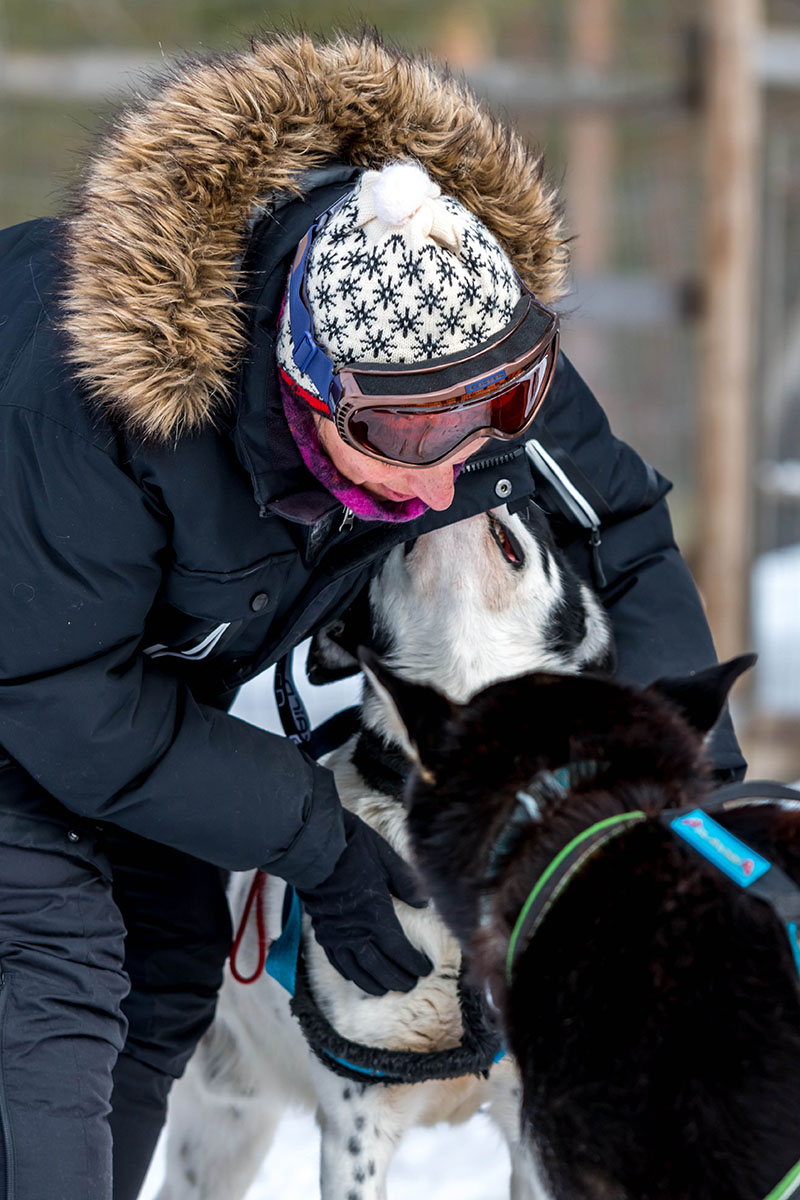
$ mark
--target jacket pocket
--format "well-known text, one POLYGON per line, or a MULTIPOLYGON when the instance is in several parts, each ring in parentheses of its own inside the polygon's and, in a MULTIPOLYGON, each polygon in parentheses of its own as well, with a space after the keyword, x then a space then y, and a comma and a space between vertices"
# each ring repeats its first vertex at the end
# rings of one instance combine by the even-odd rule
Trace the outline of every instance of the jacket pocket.
MULTIPOLYGON (((242 624, 238 622, 223 622, 207 632, 207 622, 201 622, 200 627, 197 631, 186 636, 179 635, 178 641, 170 643, 156 642, 144 648, 144 653, 152 658, 173 657, 189 661, 198 661, 208 657, 217 649, 224 645, 242 624)), ((179 620, 182 614, 176 613, 179 620)))
POLYGON ((230 645, 247 621, 258 620, 267 628, 276 611, 292 565, 298 559, 292 550, 234 572, 216 572, 192 570, 175 564, 165 582, 163 600, 154 610, 146 632, 143 652, 152 658, 177 658, 189 663, 202 661, 218 654, 230 645))
POLYGON ((105 827, 99 823, 70 812, 26 774, 20 767, 14 780, 4 780, 0 792, 0 844, 67 858, 88 867, 100 877, 110 883, 112 879, 112 868, 105 849, 105 827))

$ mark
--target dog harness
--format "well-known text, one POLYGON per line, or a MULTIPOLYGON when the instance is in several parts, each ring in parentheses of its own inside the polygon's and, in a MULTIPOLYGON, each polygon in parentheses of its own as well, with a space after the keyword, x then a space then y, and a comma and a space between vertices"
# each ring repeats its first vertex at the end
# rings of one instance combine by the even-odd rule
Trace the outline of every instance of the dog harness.
POLYGON ((301 1027, 309 1046, 320 1061, 336 1074, 363 1085, 378 1083, 389 1085, 448 1079, 470 1074, 486 1076, 491 1068, 506 1052, 480 992, 465 984, 463 966, 457 987, 464 1034, 458 1046, 440 1051, 393 1050, 359 1044, 342 1036, 321 1012, 309 983, 302 943, 302 905, 293 888, 287 886, 284 901, 282 934, 271 944, 264 969, 291 995, 290 1009, 301 1027))
MULTIPOLYGON (((726 785, 715 790, 703 805, 663 810, 656 819, 685 845, 711 863, 739 886, 770 906, 786 931, 796 969, 800 977, 800 944, 797 931, 800 920, 800 889, 787 874, 722 826, 709 813, 727 811, 752 804, 766 804, 785 799, 800 804, 800 791, 771 781, 754 781, 746 783, 726 785)), ((558 853, 535 883, 516 920, 509 943, 506 961, 506 981, 511 985, 515 962, 530 942, 554 903, 581 867, 607 843, 650 817, 639 809, 600 820, 576 836, 558 853)), ((578 763, 536 775, 526 790, 517 794, 517 808, 491 852, 489 878, 496 877, 499 861, 508 854, 524 826, 539 817, 541 801, 556 796, 565 798, 570 789, 598 774, 600 763, 578 763)), ((785 1200, 800 1193, 800 1165, 799 1161, 763 1200, 785 1200)))
MULTIPOLYGON (((727 785, 713 791, 702 807, 696 806, 662 810, 656 820, 740 886, 770 906, 786 930, 795 964, 800 977, 800 943, 797 936, 800 923, 800 889, 783 871, 725 829, 709 814, 760 801, 791 800, 800 803, 800 791, 769 781, 756 781, 727 785)), ((510 985, 515 961, 531 941, 550 908, 578 871, 608 842, 650 817, 642 811, 636 810, 600 820, 576 836, 557 854, 533 886, 517 918, 510 938, 506 961, 506 981, 510 985)), ((577 763, 553 772, 545 771, 536 776, 526 791, 517 794, 517 808, 493 850, 490 862, 490 878, 496 873, 498 859, 507 853, 524 825, 538 817, 540 802, 554 795, 565 798, 570 789, 596 775, 600 764, 577 763)))
MULTIPOLYGON (((261 899, 263 890, 257 874, 247 900, 231 956, 231 970, 240 983, 253 983, 264 969, 291 995, 290 1010, 300 1025, 310 1049, 323 1064, 337 1074, 357 1083, 393 1085, 454 1078, 470 1074, 487 1076, 492 1066, 506 1054, 501 1038, 482 993, 466 984, 463 966, 457 985, 463 1032, 460 1044, 449 1049, 434 1051, 395 1050, 361 1045, 342 1036, 321 1012, 309 983, 302 941, 302 904, 293 886, 287 885, 284 897, 281 935, 267 948, 261 899), (260 952, 256 972, 246 977, 239 972, 236 959, 246 922, 255 904, 260 952)), ((357 708, 338 714, 312 732, 308 714, 292 680, 291 653, 277 663, 274 689, 284 733, 316 758, 343 743, 356 727, 357 708)))

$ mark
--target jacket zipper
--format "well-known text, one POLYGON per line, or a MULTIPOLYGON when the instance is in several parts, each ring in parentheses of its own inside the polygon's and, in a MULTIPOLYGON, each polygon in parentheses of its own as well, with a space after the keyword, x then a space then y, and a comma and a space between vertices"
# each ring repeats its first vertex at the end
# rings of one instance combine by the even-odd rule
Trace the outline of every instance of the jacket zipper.
POLYGON ((525 443, 525 450, 532 463, 556 491, 573 517, 581 526, 589 531, 589 543, 595 580, 598 587, 604 587, 607 581, 603 569, 599 551, 601 544, 600 528, 601 520, 595 509, 569 478, 561 467, 537 439, 531 439, 525 443))
POLYGON ((490 458, 468 461, 463 465, 462 470, 465 473, 471 473, 483 469, 490 469, 504 464, 511 461, 523 452, 519 449, 496 455, 490 458))
POLYGON ((343 532, 348 533, 352 530, 355 517, 354 511, 348 507, 344 507, 342 519, 338 529, 339 534, 343 532))
MULTIPOLYGON (((0 1074, 0 1183, 5 1182, 5 1194, 6 1200, 13 1200, 16 1194, 13 1164, 12 1145, 9 1120, 3 1083, 2 1074, 0 1074)), ((0 972, 0 1073, 2 1068, 2 1051, 7 993, 7 980, 6 975, 0 972)))

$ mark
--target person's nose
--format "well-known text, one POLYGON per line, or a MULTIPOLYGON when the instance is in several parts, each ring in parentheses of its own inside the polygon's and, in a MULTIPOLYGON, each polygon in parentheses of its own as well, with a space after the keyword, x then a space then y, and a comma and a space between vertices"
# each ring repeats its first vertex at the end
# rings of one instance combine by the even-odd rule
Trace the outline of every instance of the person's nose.
POLYGON ((451 461, 443 464, 422 469, 409 473, 407 487, 421 500, 431 508, 437 510, 446 510, 452 502, 454 495, 454 470, 451 461))

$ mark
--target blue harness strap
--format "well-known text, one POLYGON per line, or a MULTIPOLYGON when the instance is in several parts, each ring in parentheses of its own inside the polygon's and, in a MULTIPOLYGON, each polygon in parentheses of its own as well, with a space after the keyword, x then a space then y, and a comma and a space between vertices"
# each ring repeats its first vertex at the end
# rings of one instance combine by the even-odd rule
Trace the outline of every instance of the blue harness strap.
MULTIPOLYGON (((720 813, 743 805, 787 801, 800 806, 800 791, 772 781, 751 781, 718 787, 700 807, 693 806, 663 810, 657 817, 663 827, 748 893, 768 904, 786 931, 796 970, 800 977, 800 888, 785 872, 715 820, 709 812, 720 813)), ((645 812, 636 809, 604 820, 581 832, 557 855, 536 882, 519 915, 508 946, 507 979, 511 985, 515 957, 528 946, 540 922, 578 869, 617 835, 647 820, 645 812), (531 922, 530 913, 536 913, 536 921, 531 922)), ((524 813, 529 812, 528 820, 537 819, 539 800, 549 794, 564 795, 581 779, 562 767, 557 772, 540 772, 524 792, 518 793, 518 806, 512 817, 514 838, 524 826, 524 813)), ((800 1161, 776 1185, 763 1200, 787 1200, 800 1192, 800 1161)), ((496 859, 509 852, 509 842, 501 837, 496 859)), ((583 779, 591 779, 595 771, 585 772, 586 764, 577 764, 584 769, 583 779)), ((492 863, 496 875, 497 862, 492 863)))
MULTIPOLYGON (((704 857, 736 884, 768 904, 786 930, 796 971, 800 977, 800 945, 798 941, 798 925, 800 921, 800 889, 787 874, 726 829, 701 809, 662 813, 662 821, 692 849, 704 857)), ((727 785, 716 790, 712 797, 712 809, 716 811, 735 806, 737 802, 771 802, 787 800, 800 805, 800 792, 785 785, 769 781, 751 781, 746 783, 727 785)), ((786 1200, 800 1191, 800 1161, 766 1195, 765 1200, 786 1200)))

